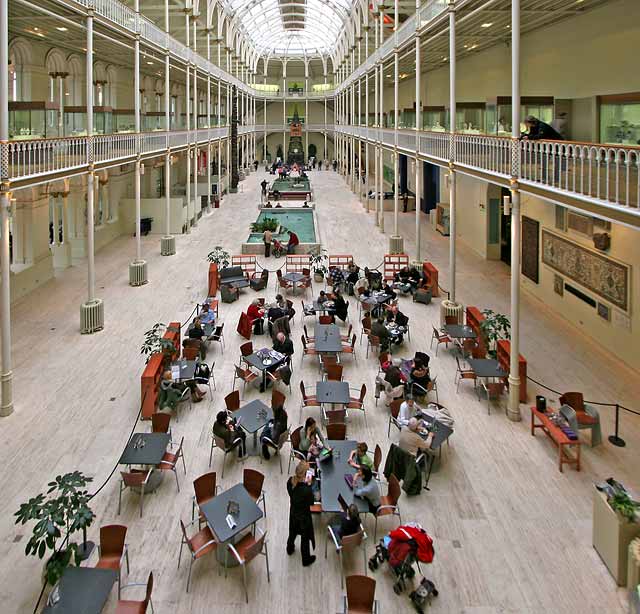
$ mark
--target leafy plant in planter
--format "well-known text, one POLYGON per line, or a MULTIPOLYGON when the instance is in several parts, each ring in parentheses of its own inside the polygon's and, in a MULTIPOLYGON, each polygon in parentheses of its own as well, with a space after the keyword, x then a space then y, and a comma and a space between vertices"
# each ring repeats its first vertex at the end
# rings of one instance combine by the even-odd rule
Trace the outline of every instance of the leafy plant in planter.
POLYGON ((250 227, 252 232, 256 233, 260 233, 266 230, 271 230, 269 231, 274 232, 278 229, 279 223, 275 218, 270 218, 266 217, 261 221, 252 223, 250 227))
POLYGON ((638 522, 636 517, 640 512, 640 504, 632 499, 627 492, 621 491, 616 491, 614 495, 609 498, 608 502, 611 508, 629 522, 638 522))
POLYGON ((173 328, 169 327, 162 323, 156 323, 151 329, 145 332, 145 338, 141 348, 141 354, 146 356, 146 364, 154 353, 162 353, 164 357, 164 362, 170 362, 172 357, 176 350, 172 341, 163 337, 166 331, 176 332, 173 328))
POLYGON ((48 551, 53 551, 45 566, 45 576, 48 583, 53 586, 62 575, 66 567, 73 561, 77 566, 81 563, 78 555, 78 544, 69 542, 70 536, 78 530, 85 531, 93 522, 95 515, 89 506, 90 496, 85 488, 93 479, 75 471, 55 478, 48 486, 46 494, 41 493, 22 504, 14 515, 16 519, 15 523, 23 525, 31 521, 36 521, 25 549, 26 556, 32 555, 42 559, 48 551), (64 535, 64 540, 60 548, 56 547, 58 542, 64 535))
POLYGON ((209 262, 217 264, 219 269, 229 267, 231 260, 230 254, 220 246, 216 246, 207 256, 209 262))
POLYGON ((480 324, 481 331, 485 341, 488 355, 495 359, 497 355, 497 341, 500 339, 510 339, 510 321, 508 317, 502 314, 497 313, 489 309, 486 309, 482 312, 485 318, 480 324))
POLYGON ((316 253, 310 253, 310 265, 313 271, 316 280, 321 281, 328 271, 327 263, 328 259, 327 251, 325 249, 321 249, 316 253))

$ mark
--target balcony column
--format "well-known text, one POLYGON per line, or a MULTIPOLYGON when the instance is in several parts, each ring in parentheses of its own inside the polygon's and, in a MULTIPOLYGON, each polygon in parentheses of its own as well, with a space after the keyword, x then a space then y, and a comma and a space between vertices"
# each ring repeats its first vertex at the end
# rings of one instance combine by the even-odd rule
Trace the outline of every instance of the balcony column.
MULTIPOLYGON (((361 203, 362 199, 362 192, 361 188, 363 175, 362 172, 362 148, 361 139, 358 137, 358 166, 357 189, 358 198, 361 203)), ((359 77, 357 85, 358 87, 358 105, 357 124, 361 129, 362 125, 362 81, 359 77)))
MULTIPOLYGON (((380 189, 378 193, 379 205, 380 229, 384 234, 385 226, 384 203, 384 149, 381 145, 381 153, 379 161, 380 165, 380 189)), ((380 98, 379 106, 380 118, 379 116, 380 133, 381 143, 382 141, 382 131, 384 124, 384 66, 382 62, 380 62, 379 69, 379 80, 380 84, 379 93, 380 98)), ((382 19, 380 22, 382 29, 382 19)))
POLYGON ((282 146, 283 158, 283 164, 286 159, 286 129, 287 125, 286 108, 286 60, 283 63, 283 86, 282 90, 283 112, 283 142, 282 146))
MULTIPOLYGON (((199 214, 201 210, 201 205, 198 198, 198 159, 200 150, 198 145, 199 139, 199 107, 197 77, 197 66, 193 64, 192 73, 193 71, 193 113, 194 117, 193 122, 194 133, 193 164, 193 194, 194 210, 193 225, 195 228, 198 224, 199 214)), ((192 44, 194 55, 197 51, 197 16, 192 13, 191 20, 193 29, 192 44)))
MULTIPOLYGON (((206 85, 207 90, 206 99, 206 116, 207 138, 207 154, 206 158, 207 168, 207 211, 211 214, 212 190, 212 174, 211 170, 212 162, 211 120, 211 79, 210 72, 207 70, 206 85)), ((211 63, 211 28, 206 28, 207 61, 211 63)))
MULTIPOLYGON (((326 88, 325 86, 324 107, 324 120, 323 143, 323 155, 320 161, 321 165, 323 160, 327 159, 327 105, 326 88)), ((323 72, 323 79, 326 87, 327 81, 326 63, 323 72)))
MULTIPOLYGON (((369 134, 369 71, 367 71, 365 75, 365 117, 364 126, 366 127, 365 150, 365 184, 364 188, 365 194, 366 210, 368 214, 370 210, 369 192, 370 186, 369 176, 370 174, 370 159, 369 134)), ((364 26, 365 50, 365 62, 369 55, 369 35, 368 14, 367 12, 366 21, 364 26)))
MULTIPOLYGON (((398 226, 399 218, 399 195, 400 190, 399 181, 399 163, 398 140, 399 112, 399 52, 396 39, 394 49, 394 149, 393 156, 394 178, 394 215, 393 234, 390 238, 389 249, 390 253, 403 253, 403 239, 399 234, 398 226)), ((397 37, 397 30, 399 26, 399 13, 398 0, 394 1, 394 37, 397 37)))
POLYGON ((0 0, 0 283, 0 355, 1 359, 0 372, 0 416, 9 416, 14 411, 12 386, 13 382, 11 345, 11 337, 10 240, 9 219, 10 215, 11 195, 9 191, 8 147, 9 133, 8 123, 9 79, 9 58, 8 47, 9 43, 8 26, 8 0, 0 0))
MULTIPOLYGON (((222 180, 222 160, 223 140, 221 134, 218 134, 217 149, 217 160, 218 164, 217 169, 217 194, 219 203, 221 203, 223 199, 222 180)), ((218 79, 217 96, 217 126, 220 131, 221 125, 222 110, 221 106, 222 102, 221 89, 221 78, 218 79)), ((220 55, 220 49, 218 46, 218 58, 220 55)))
POLYGON ((513 421, 521 421, 520 401, 519 353, 520 307, 521 235, 521 218, 520 193, 518 183, 520 175, 520 149, 519 145, 520 105, 520 0, 512 0, 511 54, 512 84, 512 163, 510 187, 511 193, 511 278, 510 282, 511 298, 511 336, 509 378, 509 400, 507 412, 508 418, 513 421))
MULTIPOLYGON (((187 207, 187 228, 186 232, 190 234, 191 223, 189 211, 191 204, 191 155, 192 151, 191 146, 191 137, 190 133, 191 127, 191 81, 190 64, 187 60, 185 68, 186 73, 185 78, 186 114, 187 147, 186 154, 186 170, 185 191, 187 207)), ((185 27, 186 47, 190 48, 190 30, 189 9, 185 9, 185 27)))
POLYGON ((450 264, 450 300, 455 303, 456 299, 456 219, 457 215, 456 208, 456 174, 454 169, 455 153, 455 144, 454 135, 456 110, 456 37, 455 4, 454 0, 448 0, 449 20, 449 44, 450 92, 449 99, 450 111, 449 134, 449 188, 450 222, 449 250, 450 264))
POLYGON ((93 124, 93 10, 89 7, 86 20, 86 100, 87 162, 88 166, 87 181, 87 216, 86 237, 87 271, 88 284, 87 291, 87 301, 81 305, 81 333, 89 334, 104 329, 104 305, 102 300, 95 297, 95 288, 94 207, 95 191, 94 187, 93 124))
MULTIPOLYGON (((420 145, 420 130, 422 126, 421 76, 421 45, 420 38, 418 34, 419 20, 416 20, 416 33, 415 46, 416 50, 415 59, 415 134, 416 145, 415 168, 415 198, 416 202, 415 217, 415 236, 416 258, 417 263, 421 260, 421 235, 420 226, 422 183, 422 172, 423 162, 419 159, 420 145)), ((420 0, 416 0, 416 10, 418 13, 420 6, 420 0)))
MULTIPOLYGON (((374 207, 374 212, 375 222, 378 227, 379 223, 379 200, 378 196, 379 184, 379 166, 380 144, 379 130, 375 130, 374 161, 375 168, 374 179, 374 190, 375 194, 374 207)), ((373 125, 376 126, 379 119, 379 73, 377 65, 374 65, 374 120, 373 125)), ((378 45, 378 29, 376 28, 374 23, 376 38, 376 48, 378 45)))
MULTIPOLYGON (((175 254, 175 238, 171 234, 171 151, 170 147, 171 113, 170 65, 170 58, 169 49, 166 47, 164 61, 164 88, 165 92, 164 103, 165 119, 166 141, 166 147, 164 163, 165 203, 165 233, 161 240, 161 256, 167 256, 175 254)), ((169 0, 165 0, 164 5, 164 13, 165 33, 168 41, 169 36, 170 16, 169 9, 169 0)), ((176 128, 178 124, 177 117, 173 117, 176 128)))
POLYGON ((134 173, 135 220, 136 257, 129 265, 129 285, 136 287, 147 283, 147 271, 146 263, 142 258, 141 235, 141 141, 141 127, 140 64, 140 26, 139 0, 135 0, 134 8, 136 12, 136 33, 134 43, 134 127, 136 135, 136 159, 134 173))
MULTIPOLYGON (((356 157, 355 152, 355 144, 356 140, 354 136, 350 136, 350 186, 352 191, 355 192, 356 183, 355 160, 356 157)), ((353 82, 350 87, 350 120, 351 130, 353 131, 356 124, 355 119, 355 85, 353 82)))
POLYGON ((228 127, 226 145, 226 184, 228 193, 230 193, 231 181, 231 131, 230 124, 231 120, 230 115, 231 89, 228 83, 226 85, 226 106, 225 110, 226 116, 226 123, 228 127))

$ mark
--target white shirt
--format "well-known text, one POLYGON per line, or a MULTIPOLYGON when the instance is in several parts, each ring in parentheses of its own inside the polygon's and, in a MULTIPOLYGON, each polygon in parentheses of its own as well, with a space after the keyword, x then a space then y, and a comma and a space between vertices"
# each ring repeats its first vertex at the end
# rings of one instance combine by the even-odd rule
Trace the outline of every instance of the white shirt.
POLYGON ((417 407, 414 402, 412 409, 409 405, 405 400, 401 405, 399 411, 398 418, 398 422, 403 426, 407 426, 410 419, 414 416, 417 407))

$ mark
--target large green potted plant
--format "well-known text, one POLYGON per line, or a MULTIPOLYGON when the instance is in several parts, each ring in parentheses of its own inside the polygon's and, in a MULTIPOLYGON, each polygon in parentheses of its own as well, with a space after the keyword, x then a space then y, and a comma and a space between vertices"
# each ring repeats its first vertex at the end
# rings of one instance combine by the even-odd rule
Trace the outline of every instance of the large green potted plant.
POLYGON ((482 313, 484 315, 484 319, 480 324, 481 331, 487 350, 488 355, 495 359, 497 356, 497 341, 500 339, 510 339, 511 333, 510 321, 508 317, 502 314, 497 313, 489 309, 485 309, 482 313))
POLYGON ((207 256, 208 261, 217 265, 219 269, 225 268, 229 266, 231 262, 231 257, 229 253, 220 246, 216 246, 207 256))
POLYGON ((256 221, 250 225, 251 232, 256 233, 262 233, 266 230, 270 230, 272 232, 276 232, 279 226, 279 222, 274 218, 265 217, 262 221, 256 221))
POLYGON ((321 282, 328 271, 327 263, 328 259, 327 251, 324 249, 320 249, 315 253, 310 253, 310 265, 313 272, 315 281, 321 282))
POLYGON ((151 329, 145 332, 145 337, 140 352, 144 356, 146 356, 145 363, 147 363, 153 354, 160 353, 163 355, 163 362, 166 366, 171 362, 172 358, 176 351, 176 347, 171 339, 164 338, 164 334, 168 331, 176 332, 173 329, 162 323, 156 323, 151 329))
POLYGON ((78 566, 83 558, 79 556, 79 544, 70 541, 71 536, 79 530, 86 536, 86 530, 93 522, 95 515, 89 506, 90 496, 85 487, 93 480, 77 471, 57 476, 49 485, 47 492, 38 494, 22 504, 14 515, 16 524, 25 524, 35 520, 30 538, 25 549, 25 554, 43 559, 47 553, 51 553, 45 564, 44 575, 48 584, 55 585, 62 575, 66 567, 73 563, 78 566))

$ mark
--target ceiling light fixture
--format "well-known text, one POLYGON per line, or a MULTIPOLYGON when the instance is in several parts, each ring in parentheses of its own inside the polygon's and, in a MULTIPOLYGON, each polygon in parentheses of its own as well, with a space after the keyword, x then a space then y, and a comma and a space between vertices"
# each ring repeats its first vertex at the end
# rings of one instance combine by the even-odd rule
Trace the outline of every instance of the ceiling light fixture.
POLYGON ((150 61, 145 62, 148 64, 146 65, 153 65, 153 63, 154 62, 150 61))
POLYGON ((492 26, 493 24, 493 22, 488 22, 481 24, 481 27, 484 28, 488 28, 492 26))
POLYGON ((56 31, 57 30, 61 32, 66 32, 68 29, 66 27, 60 26, 62 27, 56 27, 56 31))

